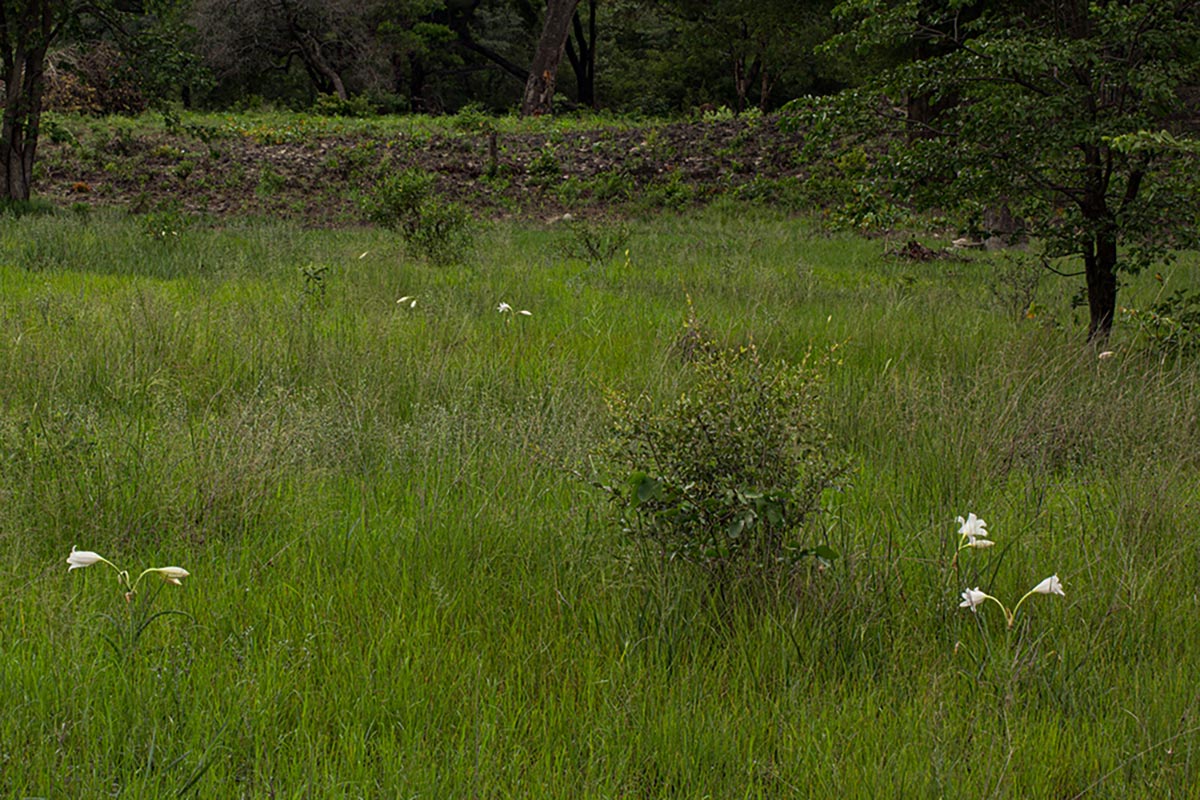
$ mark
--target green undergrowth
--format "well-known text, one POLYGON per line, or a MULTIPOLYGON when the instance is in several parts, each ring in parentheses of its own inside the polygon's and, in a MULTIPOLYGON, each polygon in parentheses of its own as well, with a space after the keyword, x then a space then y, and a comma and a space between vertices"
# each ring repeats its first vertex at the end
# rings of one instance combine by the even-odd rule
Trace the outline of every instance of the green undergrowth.
MULTIPOLYGON (((1085 343, 1070 281, 1040 282, 1031 319, 988 289, 1001 261, 987 253, 912 263, 886 254, 896 243, 825 232, 810 221, 722 204, 701 214, 623 222, 620 247, 598 254, 572 247, 570 228, 498 224, 484 231, 470 261, 442 266, 411 257, 394 235, 366 230, 315 231, 271 224, 189 228, 164 238, 127 217, 22 216, 0 228, 0 705, 0 796, 236 797, 1188 797, 1200 776, 1195 510, 1200 472, 1200 369, 1186 353, 1162 354, 1132 326, 1118 327, 1103 359, 1085 343), (611 432, 607 391, 673 402, 685 385, 687 320, 716 342, 793 363, 836 346, 817 413, 853 469, 805 531, 841 554, 830 564, 812 558, 773 596, 713 584, 696 565, 642 557, 604 494, 591 485, 595 449, 611 432), (113 653, 99 635, 126 603, 110 569, 65 569, 72 545, 124 564, 177 565, 192 573, 180 586, 163 586, 154 607, 186 613, 157 620, 128 652, 113 653), (1008 599, 1057 573, 1067 596, 1031 599, 1010 631, 996 608, 961 609, 958 594, 977 585, 1008 599), (955 558, 957 515, 986 517, 995 547, 955 558)), ((1120 301, 1145 308, 1200 278, 1195 257, 1186 254, 1160 276, 1130 277, 1120 301)))

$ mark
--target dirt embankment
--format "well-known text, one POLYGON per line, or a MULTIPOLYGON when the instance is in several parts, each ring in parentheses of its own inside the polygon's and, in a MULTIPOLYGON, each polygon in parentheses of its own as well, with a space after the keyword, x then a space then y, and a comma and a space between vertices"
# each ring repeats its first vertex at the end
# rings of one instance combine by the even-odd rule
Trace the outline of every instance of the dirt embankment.
POLYGON ((772 119, 671 124, 634 130, 601 129, 578 132, 501 134, 477 133, 416 134, 385 138, 362 134, 328 136, 252 130, 213 136, 186 131, 133 134, 117 128, 110 135, 94 127, 86 142, 72 137, 46 138, 39 153, 37 193, 64 207, 79 204, 125 207, 133 212, 164 211, 224 217, 238 215, 281 217, 320 227, 360 223, 358 198, 388 173, 415 167, 437 175, 437 190, 445 197, 465 204, 481 217, 549 217, 567 212, 584 214, 643 207, 682 208, 721 194, 762 192, 801 173, 799 136, 783 133, 772 119))

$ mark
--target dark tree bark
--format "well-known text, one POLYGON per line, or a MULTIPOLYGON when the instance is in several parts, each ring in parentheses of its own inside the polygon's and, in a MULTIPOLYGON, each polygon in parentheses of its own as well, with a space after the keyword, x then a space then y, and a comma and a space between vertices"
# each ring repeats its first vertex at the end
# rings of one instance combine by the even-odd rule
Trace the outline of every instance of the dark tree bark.
POLYGON ((521 116, 526 116, 549 113, 552 109, 552 100, 555 93, 557 70, 562 58, 578 0, 548 0, 546 15, 542 32, 528 77, 521 107, 521 116))
POLYGON ((1099 342, 1107 338, 1111 331, 1116 308, 1117 286, 1117 269, 1118 249, 1115 229, 1104 226, 1084 248, 1084 258, 1089 310, 1089 322, 1088 337, 1090 341, 1099 342))
POLYGON ((588 19, 586 30, 577 8, 572 20, 573 34, 567 39, 565 51, 576 77, 577 99, 580 104, 594 109, 598 107, 595 89, 595 69, 597 33, 596 14, 597 0, 588 0, 588 19))
POLYGON ((314 77, 314 82, 329 90, 343 101, 348 99, 348 95, 339 72, 331 65, 322 52, 323 44, 320 39, 301 23, 294 7, 284 0, 279 6, 287 25, 288 32, 295 44, 299 55, 310 75, 314 77))
POLYGON ((757 55, 747 66, 745 57, 741 55, 735 55, 732 60, 734 82, 737 95, 737 104, 736 111, 739 115, 747 109, 746 100, 750 87, 758 77, 763 68, 761 60, 757 55))
MULTIPOLYGON (((1116 311, 1118 255, 1118 228, 1116 219, 1108 200, 1110 175, 1105 166, 1105 155, 1099 146, 1088 145, 1083 148, 1085 168, 1084 188, 1078 202, 1081 213, 1089 228, 1089 238, 1084 244, 1082 250, 1089 308, 1089 341, 1101 341, 1109 336, 1116 311)), ((1142 179, 1135 172, 1128 184, 1121 205, 1122 209, 1135 199, 1142 179)))
POLYGON ((28 200, 32 189, 33 166, 37 147, 44 88, 45 57, 48 48, 58 32, 64 3, 53 0, 35 0, 19 5, 0 2, 0 45, 3 49, 3 77, 5 84, 3 119, 0 125, 0 197, 15 200, 28 200))

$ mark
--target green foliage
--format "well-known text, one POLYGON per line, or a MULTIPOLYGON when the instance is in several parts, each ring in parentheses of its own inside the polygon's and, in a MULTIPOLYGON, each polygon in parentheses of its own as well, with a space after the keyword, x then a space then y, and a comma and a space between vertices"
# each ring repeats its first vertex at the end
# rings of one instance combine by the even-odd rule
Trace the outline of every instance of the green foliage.
POLYGON ((360 199, 360 208, 368 221, 399 232, 406 242, 427 258, 436 263, 454 263, 466 258, 473 244, 473 220, 468 210, 460 204, 437 197, 435 193, 436 176, 415 168, 411 168, 385 177, 360 199))
POLYGON ((262 198, 268 198, 278 194, 283 189, 286 184, 286 178, 278 172, 269 164, 264 164, 259 171, 259 179, 255 189, 255 194, 262 198))
POLYGON ((413 168, 386 176, 377 183, 370 192, 360 199, 360 208, 368 221, 390 229, 398 229, 407 235, 420 226, 422 208, 433 192, 437 177, 420 169, 413 168))
POLYGON ((474 134, 488 134, 496 131, 496 124, 495 117, 488 113, 484 107, 477 103, 468 103, 458 110, 451 123, 452 127, 465 133, 474 134))
POLYGON ((634 536, 652 541, 664 557, 702 564, 720 580, 787 575, 803 557, 816 556, 827 561, 837 556, 831 548, 814 542, 820 538, 816 523, 827 490, 842 486, 848 468, 820 421, 820 397, 829 358, 794 363, 764 361, 753 345, 731 351, 713 345, 692 322, 680 342, 688 359, 686 387, 673 404, 661 409, 646 396, 633 400, 615 394, 608 399, 614 432, 602 455, 610 473, 604 487, 613 497, 625 528, 634 536))
POLYGON ((318 116, 335 117, 364 118, 374 116, 376 111, 370 99, 362 95, 357 95, 344 100, 333 94, 320 94, 312 107, 312 112, 318 116))
POLYGON ((533 183, 548 184, 556 182, 563 173, 556 149, 553 144, 547 143, 528 164, 527 172, 533 183))
POLYGON ((1135 326, 1139 337, 1150 350, 1161 356, 1193 355, 1200 351, 1200 291, 1179 289, 1167 297, 1143 309, 1121 308, 1124 319, 1135 326))
POLYGON ((1076 0, 1060 3, 966 4, 952 0, 928 3, 854 0, 837 7, 848 28, 826 44, 826 49, 893 54, 890 66, 873 75, 863 88, 833 98, 797 102, 813 153, 829 146, 852 146, 869 139, 885 146, 872 170, 884 196, 905 197, 921 207, 947 209, 970 204, 1009 205, 1032 234, 1045 240, 1049 257, 1074 256, 1083 260, 1087 275, 1092 334, 1106 335, 1113 316, 1118 271, 1135 271, 1174 246, 1191 246, 1200 231, 1199 174, 1183 139, 1147 131, 1175 128, 1188 116, 1187 87, 1200 83, 1200 7, 1190 0, 1139 0, 1127 3, 1094 3, 1076 0))
POLYGON ((565 258, 576 259, 585 263, 594 268, 600 268, 609 265, 617 255, 628 250, 630 234, 628 226, 622 223, 604 224, 581 219, 573 219, 564 224, 565 234, 560 243, 560 251, 565 258))
POLYGON ((56 144, 78 145, 78 141, 74 134, 63 122, 60 116, 52 112, 43 112, 40 121, 40 127, 41 133, 45 134, 50 141, 56 144))
POLYGON ((1036 318, 1041 310, 1036 301, 1039 287, 1046 270, 1040 257, 1023 252, 1011 252, 1000 255, 989 275, 988 287, 997 306, 1015 318, 1036 318))
POLYGON ((696 202, 698 193, 697 188, 687 182, 679 170, 671 170, 666 177, 657 180, 646 187, 640 199, 643 204, 651 208, 658 208, 676 211, 682 211, 696 202))

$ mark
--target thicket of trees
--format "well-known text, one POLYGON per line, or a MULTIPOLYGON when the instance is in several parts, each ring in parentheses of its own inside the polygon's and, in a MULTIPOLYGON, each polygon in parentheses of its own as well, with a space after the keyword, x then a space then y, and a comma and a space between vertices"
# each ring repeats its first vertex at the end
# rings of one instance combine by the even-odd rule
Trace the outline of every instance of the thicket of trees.
POLYGON ((526 113, 547 113, 553 108, 587 107, 656 114, 686 112, 703 105, 771 109, 803 93, 847 86, 853 76, 845 60, 814 53, 814 46, 833 32, 832 0, 360 0, 5 0, 0 3, 0 32, 14 57, 49 64, 42 90, 100 112, 128 110, 104 107, 106 91, 115 85, 134 86, 149 100, 168 99, 200 107, 227 107, 261 100, 292 108, 309 107, 323 94, 347 102, 359 97, 358 110, 452 112, 471 102, 496 111, 522 106, 526 113), (104 70, 88 69, 78 56, 100 46, 116 58, 104 70), (67 92, 57 85, 61 78, 70 82, 67 92))
POLYGON ((1195 160, 1182 158, 1175 140, 1146 134, 1193 127, 1200 117, 1200 0, 846 0, 834 10, 848 27, 828 45, 875 55, 882 66, 865 77, 863 86, 818 109, 812 122, 824 121, 831 138, 858 132, 875 142, 891 133, 881 171, 898 195, 922 205, 946 208, 965 202, 1010 207, 1047 246, 1048 256, 1075 256, 1083 263, 1092 338, 1106 337, 1114 320, 1120 271, 1138 269, 1173 246, 1194 246, 1200 238, 1200 193, 1195 160))

